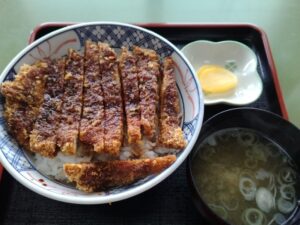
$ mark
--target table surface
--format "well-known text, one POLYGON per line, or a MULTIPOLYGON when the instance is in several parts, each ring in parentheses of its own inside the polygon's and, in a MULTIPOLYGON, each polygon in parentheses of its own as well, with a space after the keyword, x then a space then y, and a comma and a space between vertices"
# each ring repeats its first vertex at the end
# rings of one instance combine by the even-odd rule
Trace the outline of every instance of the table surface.
POLYGON ((300 89, 300 76, 299 71, 300 59, 300 4, 299 0, 290 0, 286 1, 278 0, 254 0, 250 1, 240 0, 214 0, 210 1, 192 0, 177 1, 173 0, 109 0, 105 1, 95 0, 86 1, 70 0, 53 0, 49 1, 33 0, 0 0, 0 71, 2 71, 11 59, 22 49, 27 45, 27 41, 31 30, 38 24, 46 22, 60 22, 64 21, 75 22, 100 21, 116 21, 132 23, 147 23, 151 22, 162 23, 252 23, 262 28, 267 33, 270 43, 290 120, 300 128, 300 109, 299 105, 300 89))

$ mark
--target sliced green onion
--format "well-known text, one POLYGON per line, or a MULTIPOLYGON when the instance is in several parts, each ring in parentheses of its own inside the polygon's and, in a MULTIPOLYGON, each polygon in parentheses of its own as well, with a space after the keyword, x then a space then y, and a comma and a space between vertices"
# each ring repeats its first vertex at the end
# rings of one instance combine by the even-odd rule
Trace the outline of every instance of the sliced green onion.
POLYGON ((287 200, 292 200, 294 199, 296 194, 295 189, 292 185, 288 185, 284 184, 285 185, 281 185, 280 189, 280 193, 282 197, 283 198, 287 200))
POLYGON ((291 183, 295 182, 296 178, 296 173, 293 169, 289 167, 287 167, 283 168, 280 172, 279 175, 282 181, 286 183, 291 183))
POLYGON ((245 200, 250 201, 254 199, 256 194, 256 185, 254 181, 250 178, 246 177, 241 177, 239 183, 239 189, 242 195, 244 196, 245 200))
POLYGON ((285 214, 290 213, 296 206, 296 202, 294 199, 293 201, 289 201, 281 197, 280 197, 277 202, 277 206, 279 211, 285 214))
POLYGON ((263 148, 264 150, 264 146, 261 144, 260 144, 254 149, 255 157, 256 159, 261 161, 266 162, 267 160, 267 156, 264 151, 263 148))
POLYGON ((248 148, 250 149, 247 149, 245 153, 247 157, 252 158, 254 157, 254 153, 252 148, 248 148))
POLYGON ((245 166, 250 169, 253 169, 257 167, 257 165, 258 161, 256 159, 252 158, 249 158, 245 160, 245 166))
POLYGON ((268 143, 270 144, 266 144, 264 148, 264 149, 268 156, 273 157, 271 158, 276 158, 280 156, 281 153, 280 152, 278 149, 278 147, 277 147, 272 143, 268 143))
POLYGON ((242 215, 242 221, 243 221, 245 225, 264 225, 266 223, 266 219, 264 213, 259 210, 255 208, 249 208, 245 210, 242 215))
POLYGON ((212 204, 208 204, 208 205, 212 211, 213 211, 219 216, 223 219, 227 219, 228 215, 227 211, 226 210, 223 206, 212 204))
POLYGON ((287 161, 289 165, 293 168, 296 168, 297 166, 297 165, 294 161, 294 160, 289 157, 288 156, 288 161, 287 161))

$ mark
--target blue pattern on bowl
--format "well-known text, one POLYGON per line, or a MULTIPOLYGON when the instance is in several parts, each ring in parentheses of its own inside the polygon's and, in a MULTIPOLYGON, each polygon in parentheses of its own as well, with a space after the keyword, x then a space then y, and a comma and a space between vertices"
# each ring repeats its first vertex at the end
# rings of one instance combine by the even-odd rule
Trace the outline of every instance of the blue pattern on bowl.
POLYGON ((95 25, 97 26, 92 26, 75 29, 79 39, 82 47, 84 44, 85 40, 90 39, 93 41, 100 41, 109 43, 112 47, 116 48, 120 48, 120 46, 124 46, 131 47, 135 45, 156 50, 159 55, 163 57, 171 55, 174 50, 168 45, 162 42, 157 38, 150 35, 146 32, 138 30, 134 30, 130 27, 117 26, 113 25, 100 25, 102 26, 95 25))

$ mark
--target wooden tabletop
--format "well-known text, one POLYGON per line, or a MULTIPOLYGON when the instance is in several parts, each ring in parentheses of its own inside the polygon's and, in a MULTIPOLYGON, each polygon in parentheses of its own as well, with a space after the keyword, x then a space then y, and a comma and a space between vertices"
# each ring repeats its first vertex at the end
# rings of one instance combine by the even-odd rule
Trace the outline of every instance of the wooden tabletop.
POLYGON ((2 71, 12 58, 22 49, 26 46, 30 32, 36 25, 46 22, 61 22, 114 21, 133 23, 163 23, 167 22, 174 23, 252 23, 260 27, 267 33, 275 62, 289 115, 290 120, 296 125, 300 127, 300 55, 300 4, 298 0, 291 0, 287 1, 277 0, 254 0, 250 1, 240 0, 214 0, 210 1, 192 0, 177 0, 109 0, 105 1, 97 0, 82 1, 74 0, 53 0, 49 1, 33 0, 0 0, 0 71, 2 71))

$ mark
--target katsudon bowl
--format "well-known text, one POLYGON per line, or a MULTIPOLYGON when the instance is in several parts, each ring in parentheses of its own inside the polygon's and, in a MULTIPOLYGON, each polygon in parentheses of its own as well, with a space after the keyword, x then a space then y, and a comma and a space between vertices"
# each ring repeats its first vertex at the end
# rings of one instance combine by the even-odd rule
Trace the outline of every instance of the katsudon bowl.
POLYGON ((6 81, 13 80, 22 65, 27 64, 33 64, 35 61, 47 58, 56 59, 66 55, 69 48, 71 48, 82 52, 86 40, 99 41, 107 43, 117 51, 123 46, 127 47, 138 46, 155 50, 161 58, 169 56, 175 61, 175 69, 176 83, 179 94, 181 108, 182 120, 181 126, 187 143, 186 147, 182 150, 176 152, 177 159, 172 165, 158 174, 149 176, 133 184, 108 190, 103 192, 87 193, 77 190, 73 186, 57 181, 52 177, 39 170, 40 166, 49 166, 45 160, 38 168, 36 161, 33 160, 32 154, 19 147, 13 136, 9 134, 4 116, 4 110, 5 98, 1 95, 0 110, 0 155, 1 163, 4 167, 15 179, 28 188, 39 194, 52 199, 64 202, 79 204, 100 204, 113 202, 123 200, 139 194, 153 187, 165 179, 175 171, 182 163, 186 158, 192 149, 197 139, 202 124, 204 108, 203 101, 203 97, 199 83, 195 77, 195 73, 192 67, 186 58, 174 45, 164 38, 153 32, 137 26, 127 24, 112 22, 93 22, 74 25, 63 28, 44 36, 31 44, 21 51, 6 67, 2 73, 0 79, 1 83, 6 81))

